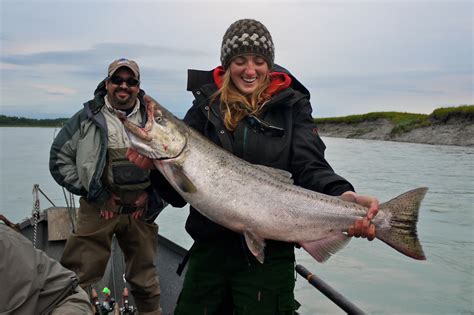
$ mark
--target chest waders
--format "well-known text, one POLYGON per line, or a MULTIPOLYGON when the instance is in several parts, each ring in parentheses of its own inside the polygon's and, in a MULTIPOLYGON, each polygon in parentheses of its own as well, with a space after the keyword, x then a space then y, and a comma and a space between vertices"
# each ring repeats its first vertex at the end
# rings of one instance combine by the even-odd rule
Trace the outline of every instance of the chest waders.
MULTIPOLYGON (((128 214, 137 210, 133 204, 138 196, 150 186, 150 178, 149 180, 150 171, 142 169, 130 162, 126 156, 127 148, 108 148, 107 153, 107 159, 105 168, 102 179, 105 186, 116 195, 120 198, 118 213, 123 214, 128 214)), ((107 297, 101 304, 96 289, 92 289, 92 299, 97 314, 107 314, 115 309, 119 310, 120 314, 135 314, 136 310, 135 306, 129 304, 128 299, 128 288, 124 286, 122 297, 122 301, 123 305, 119 308, 114 299, 109 300, 107 297)), ((125 286, 125 274, 122 276, 125 286)), ((146 205, 144 211, 148 210, 146 205)))
POLYGON ((136 209, 133 204, 138 196, 150 186, 150 178, 149 180, 150 171, 142 169, 137 166, 133 163, 129 161, 126 155, 127 148, 123 148, 117 149, 113 148, 109 148, 107 154, 107 161, 103 176, 103 181, 106 187, 120 198, 120 206, 119 213, 130 213, 135 211, 136 209))

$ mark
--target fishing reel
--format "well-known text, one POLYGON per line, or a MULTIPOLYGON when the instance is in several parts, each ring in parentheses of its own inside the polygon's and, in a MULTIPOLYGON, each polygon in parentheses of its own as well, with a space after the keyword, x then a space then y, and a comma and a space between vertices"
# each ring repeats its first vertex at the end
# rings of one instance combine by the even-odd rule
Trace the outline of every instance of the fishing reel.
POLYGON ((136 312, 136 308, 132 305, 129 304, 128 296, 129 296, 128 288, 125 287, 122 294, 122 307, 120 307, 120 311, 119 309, 121 315, 134 315, 136 312))
POLYGON ((92 304, 94 309, 94 315, 106 315, 110 314, 117 315, 136 315, 137 310, 134 306, 129 303, 129 293, 128 288, 125 287, 122 293, 122 306, 119 308, 114 298, 110 296, 111 292, 106 286, 102 291, 105 299, 101 302, 98 294, 95 288, 92 288, 91 293, 92 304))
POLYGON ((104 293, 105 298, 102 302, 99 300, 99 296, 95 288, 92 288, 91 293, 92 304, 94 309, 94 315, 102 315, 109 314, 115 310, 116 302, 114 298, 110 297, 111 292, 110 291, 106 286, 102 291, 103 295, 104 293))

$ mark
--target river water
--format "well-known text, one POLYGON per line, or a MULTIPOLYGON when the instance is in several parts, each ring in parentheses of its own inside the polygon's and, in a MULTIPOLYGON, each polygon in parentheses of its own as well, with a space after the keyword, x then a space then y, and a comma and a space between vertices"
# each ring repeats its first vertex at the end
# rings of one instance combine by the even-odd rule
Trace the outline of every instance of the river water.
MULTIPOLYGON (((474 147, 439 146, 367 140, 353 140, 333 138, 324 138, 327 148, 327 158, 338 173, 351 181, 358 192, 373 195, 384 201, 413 188, 427 186, 429 190, 421 206, 418 227, 418 234, 427 257, 427 261, 417 261, 402 255, 378 240, 371 242, 354 238, 350 244, 323 264, 318 263, 303 250, 297 250, 297 262, 316 274, 366 312, 372 314, 474 314, 474 147)), ((50 145, 57 130, 53 128, 0 128, 0 212, 15 222, 30 216, 32 208, 32 186, 37 183, 56 205, 65 205, 62 191, 49 175, 48 162, 50 145)), ((298 301, 304 305, 299 309, 302 315, 321 314, 344 314, 341 310, 299 276, 295 292, 298 301)), ((186 248, 192 243, 184 228, 184 222, 188 212, 187 208, 175 209, 170 207, 164 210, 157 219, 162 234, 186 248)), ((50 207, 49 203, 43 198, 40 203, 42 208, 50 207)))

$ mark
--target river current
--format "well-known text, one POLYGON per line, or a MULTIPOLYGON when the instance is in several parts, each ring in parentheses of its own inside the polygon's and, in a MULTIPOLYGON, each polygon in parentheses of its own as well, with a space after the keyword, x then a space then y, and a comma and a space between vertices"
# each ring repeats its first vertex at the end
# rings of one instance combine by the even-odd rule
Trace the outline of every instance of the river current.
MULTIPOLYGON (((427 261, 417 261, 402 255, 378 240, 371 242, 355 238, 343 249, 323 264, 318 263, 303 250, 297 250, 297 263, 301 264, 328 283, 360 308, 370 314, 474 314, 474 147, 441 146, 353 139, 323 138, 327 146, 326 157, 336 172, 351 181, 359 193, 377 196, 382 203, 408 190, 418 187, 430 187, 421 206, 418 227, 418 234, 427 257, 427 261)), ((0 212, 16 223, 30 215, 33 207, 32 190, 33 184, 37 184, 57 206, 65 204, 62 190, 49 175, 48 162, 50 145, 57 130, 53 128, 0 128, 0 212)), ((298 275, 295 293, 297 299, 302 305, 299 311, 301 315, 324 314, 344 314, 341 310, 298 275)), ((186 248, 193 242, 183 229, 188 210, 169 207, 164 210, 157 219, 162 234, 186 248)), ((50 206, 48 201, 41 199, 41 207, 46 208, 50 206)))

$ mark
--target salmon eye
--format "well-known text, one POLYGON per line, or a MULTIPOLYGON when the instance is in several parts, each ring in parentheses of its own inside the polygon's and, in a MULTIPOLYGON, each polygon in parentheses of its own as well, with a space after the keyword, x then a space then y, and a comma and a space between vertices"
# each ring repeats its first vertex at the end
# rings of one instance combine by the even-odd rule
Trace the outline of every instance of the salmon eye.
POLYGON ((163 120, 162 117, 158 116, 158 118, 157 116, 155 120, 158 122, 161 122, 163 120))

